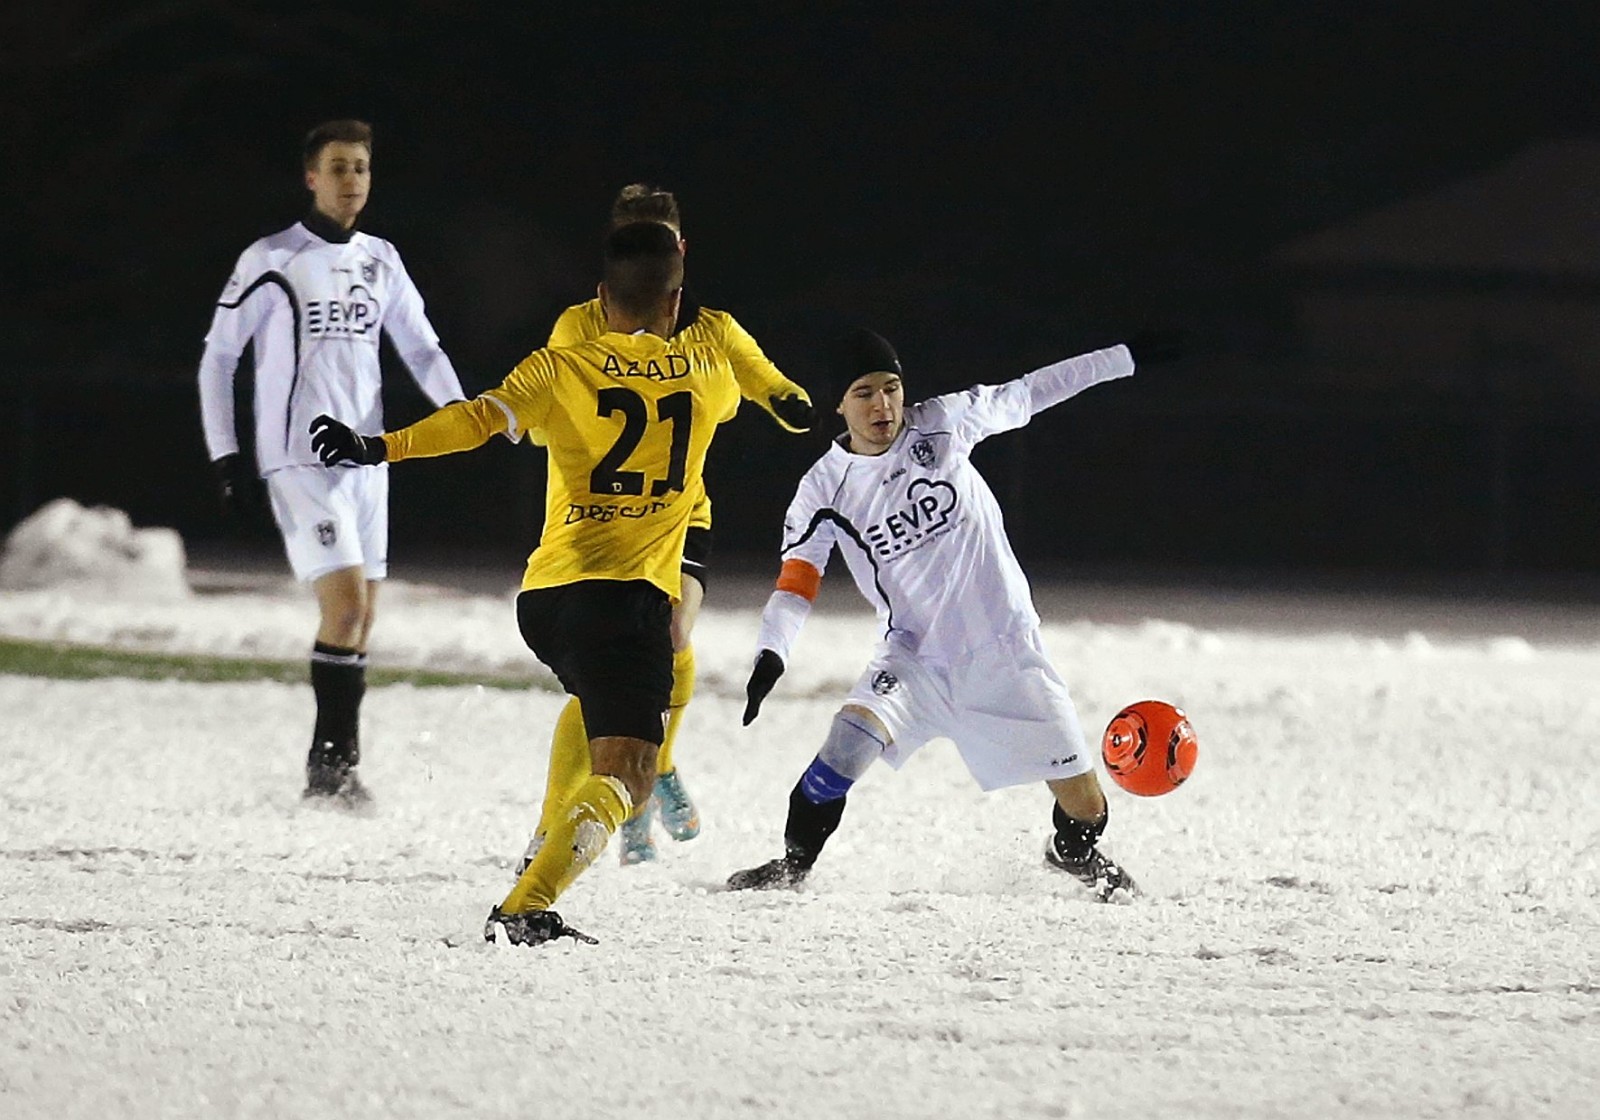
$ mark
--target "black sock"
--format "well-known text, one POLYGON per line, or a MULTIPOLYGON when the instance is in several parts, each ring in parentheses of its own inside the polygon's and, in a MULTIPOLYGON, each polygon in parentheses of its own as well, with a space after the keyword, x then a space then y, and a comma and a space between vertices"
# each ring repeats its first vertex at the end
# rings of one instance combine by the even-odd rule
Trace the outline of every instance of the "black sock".
POLYGON ((847 800, 845 796, 819 804, 812 802, 804 793, 804 778, 791 791, 785 834, 786 857, 792 862, 809 869, 815 862, 829 837, 838 828, 847 800))
POLYGON ((1057 802, 1053 811, 1053 820, 1056 830, 1053 840, 1057 854, 1064 860, 1071 863, 1081 863, 1088 858, 1108 821, 1108 808, 1094 821, 1088 822, 1069 816, 1057 802))
POLYGON ((310 662, 310 675, 317 706, 313 750, 354 765, 359 762, 359 711, 365 688, 366 655, 355 650, 318 642, 314 646, 310 662))

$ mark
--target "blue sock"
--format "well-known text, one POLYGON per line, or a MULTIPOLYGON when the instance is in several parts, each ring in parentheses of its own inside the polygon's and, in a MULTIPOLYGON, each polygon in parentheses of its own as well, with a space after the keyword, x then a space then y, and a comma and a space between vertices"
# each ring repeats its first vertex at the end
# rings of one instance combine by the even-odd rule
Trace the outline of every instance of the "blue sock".
POLYGON ((855 781, 837 772, 818 756, 811 763, 800 779, 800 789, 805 798, 814 804, 820 805, 843 798, 855 781))

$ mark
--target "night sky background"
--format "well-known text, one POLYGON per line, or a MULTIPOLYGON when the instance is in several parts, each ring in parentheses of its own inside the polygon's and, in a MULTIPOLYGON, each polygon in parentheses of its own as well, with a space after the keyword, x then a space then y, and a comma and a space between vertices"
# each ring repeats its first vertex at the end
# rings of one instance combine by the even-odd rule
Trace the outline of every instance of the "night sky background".
MULTIPOLYGON (((355 115, 376 126, 373 197, 361 226, 397 243, 469 392, 487 388, 541 343, 559 309, 592 293, 607 203, 620 185, 640 179, 671 187, 683 202, 691 287, 705 303, 731 310, 791 377, 812 382, 831 336, 851 323, 872 326, 898 344, 913 397, 1015 374, 1150 325, 1187 329, 1189 357, 1093 392, 984 447, 979 460, 1031 565, 1102 572, 1154 569, 1448 573, 1600 573, 1595 517, 1600 400, 1522 413, 1508 430, 1494 401, 1430 401, 1367 376, 1348 393, 1298 376, 1308 358, 1277 249, 1295 239, 1485 170, 1534 143, 1600 136, 1600 5, 1023 4, 998 17, 944 5, 662 7, 428 3, 284 5, 220 2, 11 6, 0 20, 0 136, 7 156, 0 198, 0 324, 6 342, 0 394, 0 530, 57 494, 126 508, 139 524, 175 525, 192 541, 272 540, 269 526, 227 526, 214 507, 192 380, 214 301, 240 250, 304 212, 298 143, 314 122, 355 115), (1510 446, 1509 467, 1487 475, 1480 450, 1491 436, 1510 446)), ((488 557, 518 557, 536 539, 543 495, 539 455, 507 446, 395 470, 394 554, 471 540, 488 557)), ((724 555, 773 555, 782 507, 829 431, 789 438, 749 408, 719 436, 708 476, 724 555)), ((426 404, 397 367, 387 389, 392 427, 425 414, 426 404)))

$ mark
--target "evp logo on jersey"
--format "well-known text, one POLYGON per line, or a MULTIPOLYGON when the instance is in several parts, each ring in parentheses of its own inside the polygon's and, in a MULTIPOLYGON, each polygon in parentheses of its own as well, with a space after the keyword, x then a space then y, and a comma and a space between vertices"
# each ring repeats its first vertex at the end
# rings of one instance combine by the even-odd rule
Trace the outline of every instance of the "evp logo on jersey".
POLYGON ((380 323, 380 305, 365 285, 352 284, 344 298, 322 300, 312 299, 306 301, 305 319, 307 335, 313 337, 361 337, 378 330, 380 323))
POLYGON ((915 547, 944 529, 949 523, 957 501, 956 489, 950 483, 940 480, 918 479, 912 482, 906 491, 906 505, 866 529, 864 534, 878 557, 889 558, 915 547))

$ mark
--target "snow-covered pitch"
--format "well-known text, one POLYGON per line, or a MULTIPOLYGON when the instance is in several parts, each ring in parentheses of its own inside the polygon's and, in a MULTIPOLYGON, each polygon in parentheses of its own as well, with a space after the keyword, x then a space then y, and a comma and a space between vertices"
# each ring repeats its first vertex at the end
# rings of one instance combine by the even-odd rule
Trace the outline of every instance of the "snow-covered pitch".
MULTIPOLYGON (((1600 1080, 1600 840, 1600 644, 1525 632, 1360 631, 1332 609, 1294 627, 1233 623, 1228 600, 1211 602, 1206 625, 1146 617, 1130 597, 1116 622, 1085 622, 1069 586, 1044 595, 1045 636, 1094 737, 1123 702, 1157 696, 1187 708, 1202 744, 1196 776, 1171 797, 1140 801, 1114 789, 1108 844, 1148 892, 1131 906, 1097 905, 1042 861, 1050 807, 1042 786, 981 795, 948 744, 932 744, 899 775, 879 767, 853 792, 843 826, 803 891, 736 895, 718 889, 728 872, 777 855, 786 797, 874 636, 865 608, 818 613, 758 723, 741 728, 742 684, 758 616, 714 587, 697 636, 701 683, 678 752, 706 828, 650 866, 620 868, 613 846, 559 903, 564 916, 602 942, 515 949, 481 944, 483 916, 504 894, 537 811, 552 721, 561 703, 515 635, 511 598, 399 585, 385 591, 373 663, 522 671, 536 680, 528 689, 375 687, 364 706, 365 776, 380 800, 365 818, 304 805, 299 797, 312 702, 308 686, 0 679, 0 1114, 13 1119, 194 1117, 908 1117, 1593 1117, 1600 1080)), ((315 621, 304 591, 277 584, 162 603, 47 590, 0 594, 0 634, 255 656, 303 657, 315 621)))

